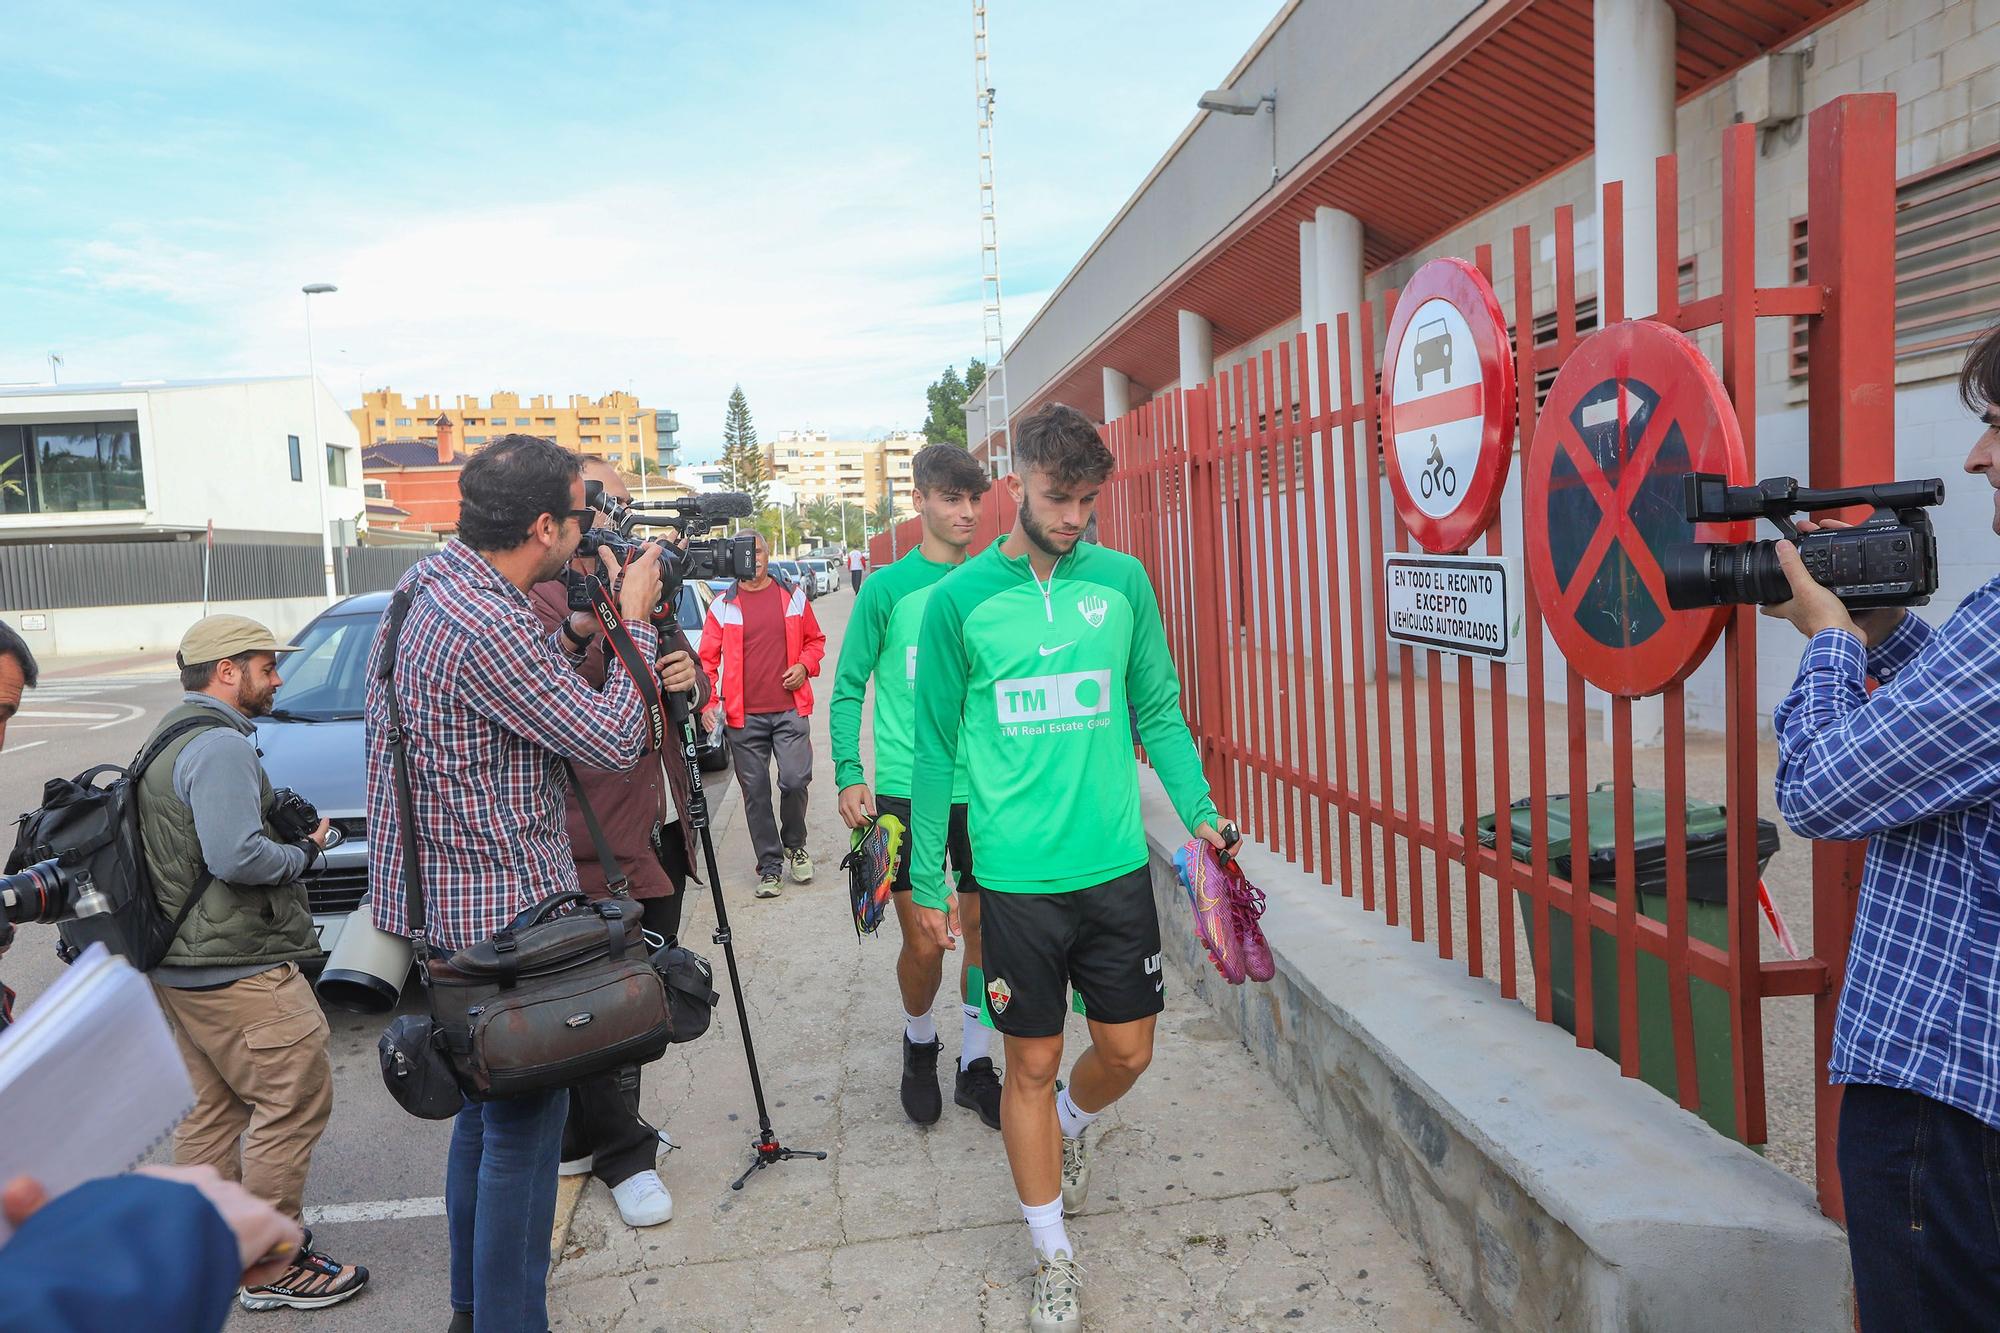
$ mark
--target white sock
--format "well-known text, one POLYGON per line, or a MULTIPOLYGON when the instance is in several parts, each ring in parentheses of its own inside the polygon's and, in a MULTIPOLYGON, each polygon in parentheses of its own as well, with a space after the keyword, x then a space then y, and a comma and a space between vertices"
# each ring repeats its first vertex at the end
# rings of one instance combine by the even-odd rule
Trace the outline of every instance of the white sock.
POLYGON ((1021 1204, 1022 1213, 1029 1226, 1032 1241, 1039 1257, 1046 1259, 1051 1258, 1058 1250, 1074 1254, 1064 1223, 1062 1201, 1060 1197, 1041 1205, 1021 1204))
POLYGON ((963 1003, 962 1050, 960 1061, 960 1070, 967 1068, 974 1061, 989 1055, 990 1030, 979 1020, 980 1009, 975 1005, 963 1003))
POLYGON ((931 1014, 928 1011, 920 1015, 906 1015, 906 1035, 911 1044, 924 1045, 938 1041, 937 1030, 931 1014))
POLYGON ((1071 1096, 1070 1090, 1066 1085, 1057 1095, 1057 1107, 1062 1135, 1067 1138, 1077 1138, 1098 1116, 1099 1112, 1086 1112, 1077 1107, 1071 1096))

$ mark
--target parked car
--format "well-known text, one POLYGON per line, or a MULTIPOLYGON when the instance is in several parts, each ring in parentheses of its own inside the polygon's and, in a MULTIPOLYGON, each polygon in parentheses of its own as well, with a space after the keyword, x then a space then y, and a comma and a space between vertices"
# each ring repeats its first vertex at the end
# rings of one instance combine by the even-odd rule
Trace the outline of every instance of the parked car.
MULTIPOLYGON (((278 666, 284 682, 273 699, 273 712, 257 721, 257 741, 273 786, 293 788, 310 801, 342 834, 308 878, 308 899, 320 945, 330 954, 349 916, 368 890, 363 723, 367 661, 378 623, 391 598, 386 591, 348 597, 321 614, 297 637, 298 651, 284 655, 278 666)), ((703 583, 683 584, 678 618, 697 650, 708 603, 714 593, 703 583)), ((720 724, 697 735, 698 761, 704 771, 718 771, 728 764, 727 730, 720 724)))
POLYGON ((833 566, 829 560, 816 557, 807 557, 798 561, 812 573, 819 594, 831 593, 835 589, 836 579, 833 566))
POLYGON ((786 559, 782 560, 774 559, 768 563, 769 570, 775 573, 781 573, 790 583, 804 588, 809 600, 816 599, 820 592, 817 581, 798 560, 786 559))

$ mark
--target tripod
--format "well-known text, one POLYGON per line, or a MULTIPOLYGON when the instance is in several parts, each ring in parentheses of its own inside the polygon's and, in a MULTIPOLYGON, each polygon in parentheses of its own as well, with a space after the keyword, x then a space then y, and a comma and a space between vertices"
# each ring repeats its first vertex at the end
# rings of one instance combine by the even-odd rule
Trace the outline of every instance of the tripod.
POLYGON ((717 865, 699 762, 694 719, 686 695, 674 693, 663 699, 670 722, 680 730, 683 757, 690 781, 688 819, 699 835, 716 917, 713 939, 723 949, 741 1032, 759 1124, 759 1135, 753 1145, 753 1161, 730 1187, 739 1191, 754 1173, 772 1165, 797 1158, 827 1159, 827 1152, 784 1147, 774 1132, 764 1094, 717 865))

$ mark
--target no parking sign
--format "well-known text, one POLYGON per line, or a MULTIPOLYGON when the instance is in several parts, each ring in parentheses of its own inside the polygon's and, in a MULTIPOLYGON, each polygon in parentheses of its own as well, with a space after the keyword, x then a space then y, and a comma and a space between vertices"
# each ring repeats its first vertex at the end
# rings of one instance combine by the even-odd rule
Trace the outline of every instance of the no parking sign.
POLYGON ((1383 428, 1390 484, 1400 515, 1414 538, 1429 552, 1463 552, 1496 515, 1511 459, 1515 404, 1514 378, 1505 319, 1489 283, 1472 264, 1446 257, 1423 265, 1403 290, 1389 325, 1384 364, 1383 428))

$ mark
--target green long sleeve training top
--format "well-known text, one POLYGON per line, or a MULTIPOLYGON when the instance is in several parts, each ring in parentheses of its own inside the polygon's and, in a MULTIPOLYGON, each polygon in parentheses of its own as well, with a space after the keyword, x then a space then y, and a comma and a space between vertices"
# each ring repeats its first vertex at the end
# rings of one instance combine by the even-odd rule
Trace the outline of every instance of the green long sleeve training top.
MULTIPOLYGON (((860 754, 860 730, 864 696, 871 676, 874 681, 875 793, 908 800, 912 790, 913 745, 919 632, 928 598, 941 579, 961 566, 938 563, 925 557, 920 547, 869 576, 862 584, 844 636, 829 707, 829 725, 838 789, 866 781, 860 754)), ((953 800, 964 803, 968 796, 962 765, 953 785, 953 800)))
POLYGON ((981 887, 1003 892, 1060 893, 1094 886, 1141 867, 1147 860, 1127 706, 1135 707, 1141 741, 1187 829, 1218 818, 1180 707, 1179 687, 1154 592, 1141 563, 1126 554, 1085 543, 1061 559, 1044 585, 1024 558, 1006 557, 997 543, 940 581, 929 594, 919 638, 912 787, 912 888, 917 903, 941 909, 947 901, 944 867, 953 772, 962 765, 969 778, 969 830, 981 887))

